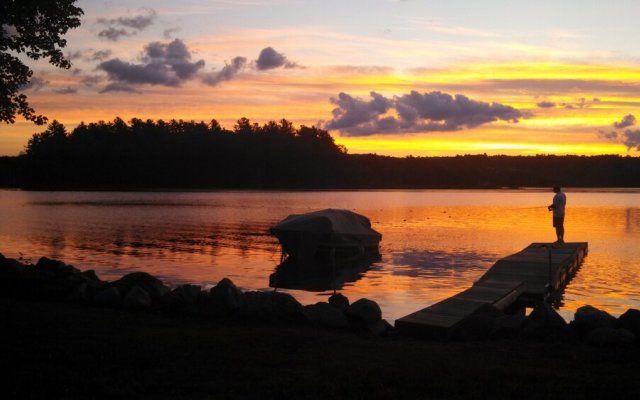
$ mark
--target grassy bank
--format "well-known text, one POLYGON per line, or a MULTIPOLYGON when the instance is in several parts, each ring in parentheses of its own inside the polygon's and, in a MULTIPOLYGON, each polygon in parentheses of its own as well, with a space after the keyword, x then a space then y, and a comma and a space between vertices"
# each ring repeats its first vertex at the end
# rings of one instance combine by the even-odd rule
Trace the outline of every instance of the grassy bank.
POLYGON ((376 338, 365 333, 338 331, 308 326, 240 320, 209 320, 192 317, 176 317, 61 303, 50 303, 4 296, 0 300, 0 311, 3 318, 3 363, 10 369, 2 375, 4 392, 11 398, 36 397, 121 397, 142 396, 172 398, 365 398, 369 399, 424 398, 634 398, 640 388, 638 346, 622 348, 598 348, 579 343, 548 343, 524 341, 494 341, 467 343, 418 341, 405 338, 376 338))

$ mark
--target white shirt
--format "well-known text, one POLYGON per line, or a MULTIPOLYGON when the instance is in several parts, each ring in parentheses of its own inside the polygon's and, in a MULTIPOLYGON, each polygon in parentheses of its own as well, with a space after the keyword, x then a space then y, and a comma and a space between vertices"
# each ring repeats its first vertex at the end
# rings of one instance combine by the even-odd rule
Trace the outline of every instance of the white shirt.
POLYGON ((566 196, 562 191, 558 191, 560 192, 556 193, 553 199, 553 217, 556 218, 564 218, 565 214, 566 196))

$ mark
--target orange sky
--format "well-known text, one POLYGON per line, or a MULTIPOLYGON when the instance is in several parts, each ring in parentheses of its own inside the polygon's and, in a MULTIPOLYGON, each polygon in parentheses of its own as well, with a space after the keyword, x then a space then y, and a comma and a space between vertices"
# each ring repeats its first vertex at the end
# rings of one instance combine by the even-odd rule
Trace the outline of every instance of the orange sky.
MULTIPOLYGON (((529 4, 505 11, 497 0, 482 10, 476 2, 467 4, 474 16, 460 16, 454 6, 372 1, 350 19, 336 11, 339 4, 289 1, 203 2, 193 0, 176 7, 169 2, 116 1, 101 5, 83 0, 77 4, 85 10, 82 26, 68 34, 67 49, 75 66, 70 71, 54 70, 42 62, 32 63, 38 85, 25 91, 36 110, 72 129, 80 122, 131 118, 216 120, 229 129, 240 116, 259 123, 285 118, 297 124, 321 125, 352 153, 374 153, 399 156, 474 154, 605 154, 638 155, 640 130, 632 118, 615 129, 625 116, 640 114, 640 63, 636 48, 627 38, 636 28, 630 17, 620 16, 616 30, 610 27, 613 14, 640 9, 634 2, 621 2, 629 7, 592 5, 580 8, 554 5, 550 15, 534 24, 529 18, 541 11, 529 4), (244 65, 220 80, 220 73, 237 57, 245 57, 244 65), (110 27, 126 32, 113 41, 100 34, 110 27), (185 64, 197 71, 187 77, 176 75, 185 64), (376 92, 387 105, 380 110, 369 93, 376 92), (443 105, 441 94, 465 96, 443 105), (179 56, 169 55, 170 43, 182 45, 179 56), (152 57, 149 48, 154 43, 166 53, 152 57), (336 102, 341 92, 349 96, 349 104, 336 102), (466 115, 465 98, 478 115, 466 115), (410 103, 407 96, 415 91, 421 102, 410 103), (497 11, 509 13, 512 20, 496 18, 497 11), (242 25, 232 23, 242 15, 247 20, 242 25), (391 120, 393 127, 382 129, 386 120, 391 120), (271 46, 271 59, 262 53, 271 46), (118 62, 111 68, 102 63, 118 62), (163 75, 152 81, 152 73, 163 75), (322 13, 336 16, 328 20, 322 13)), ((13 125, 0 125, 0 155, 18 155, 32 134, 45 130, 19 119, 13 125)))

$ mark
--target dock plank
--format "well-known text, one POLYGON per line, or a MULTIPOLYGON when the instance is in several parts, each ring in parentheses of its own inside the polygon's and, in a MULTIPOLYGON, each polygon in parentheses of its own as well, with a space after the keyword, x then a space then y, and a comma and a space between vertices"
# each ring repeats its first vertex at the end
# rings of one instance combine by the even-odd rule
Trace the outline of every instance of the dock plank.
POLYGON ((481 308, 487 305, 503 310, 521 299, 543 299, 550 290, 564 286, 581 263, 588 250, 588 243, 583 242, 561 244, 533 243, 522 250, 498 260, 473 286, 455 295, 396 320, 396 327, 402 332, 413 336, 435 338, 447 337, 454 329, 481 308), (551 251, 551 264, 549 264, 549 251, 551 251))

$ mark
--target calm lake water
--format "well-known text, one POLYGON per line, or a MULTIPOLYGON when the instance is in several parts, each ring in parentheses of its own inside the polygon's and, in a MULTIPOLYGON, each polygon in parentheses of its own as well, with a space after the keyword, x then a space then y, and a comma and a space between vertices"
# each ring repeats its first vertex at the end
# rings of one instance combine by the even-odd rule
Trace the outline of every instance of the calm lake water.
MULTIPOLYGON (((349 277, 339 290, 353 301, 362 297, 373 299, 382 306, 384 317, 390 321, 443 299, 469 287, 498 259, 522 249, 532 242, 556 240, 547 207, 553 196, 552 191, 533 190, 419 190, 299 192, 35 192, 0 190, 0 254, 35 262, 42 255, 62 260, 81 269, 95 269, 102 279, 112 280, 132 271, 144 271, 154 274, 171 286, 188 282, 210 287, 227 276, 243 289, 269 289, 269 277, 279 262, 281 252, 277 241, 267 229, 291 213, 302 213, 325 208, 344 208, 366 215, 383 237, 381 248, 382 258, 367 270, 349 277)), ((640 308, 640 190, 567 190, 566 241, 589 241, 589 254, 578 273, 566 289, 560 311, 567 320, 580 305, 590 304, 618 315, 630 308, 640 308)), ((331 290, 316 292, 288 289, 303 304, 325 301, 331 290)))

